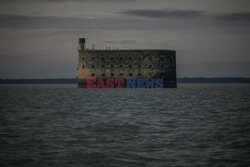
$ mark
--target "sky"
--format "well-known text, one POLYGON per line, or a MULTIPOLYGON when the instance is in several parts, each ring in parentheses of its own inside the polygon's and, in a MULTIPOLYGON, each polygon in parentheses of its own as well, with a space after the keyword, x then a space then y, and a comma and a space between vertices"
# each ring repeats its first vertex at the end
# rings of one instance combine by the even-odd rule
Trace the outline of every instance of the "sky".
POLYGON ((250 77, 250 0, 0 0, 0 78, 71 78, 77 76, 78 52, 78 38, 82 37, 86 38, 86 45, 88 49, 94 44, 96 49, 104 49, 108 46, 114 49, 167 49, 176 50, 177 68, 177 77, 250 77))

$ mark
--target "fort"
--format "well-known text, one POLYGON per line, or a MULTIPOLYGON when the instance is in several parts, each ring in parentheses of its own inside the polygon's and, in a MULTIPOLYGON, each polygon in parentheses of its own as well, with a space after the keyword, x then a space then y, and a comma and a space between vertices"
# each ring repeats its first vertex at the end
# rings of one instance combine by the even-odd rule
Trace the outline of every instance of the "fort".
POLYGON ((131 78, 144 79, 163 78, 163 88, 177 88, 176 77, 176 52, 173 50, 159 50, 143 49, 123 50, 125 49, 117 50, 112 50, 108 49, 104 50, 97 49, 85 49, 85 38, 79 38, 79 43, 78 72, 78 88, 86 88, 87 82, 87 78, 93 77, 105 80, 106 79, 120 79, 131 78))

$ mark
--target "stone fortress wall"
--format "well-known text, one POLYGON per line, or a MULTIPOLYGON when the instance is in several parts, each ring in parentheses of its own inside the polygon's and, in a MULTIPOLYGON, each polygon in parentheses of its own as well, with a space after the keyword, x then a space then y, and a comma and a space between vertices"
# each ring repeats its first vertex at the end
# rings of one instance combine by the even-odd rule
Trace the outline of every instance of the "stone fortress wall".
POLYGON ((85 39, 80 37, 79 42, 80 47, 79 49, 78 72, 78 87, 86 87, 86 77, 93 77, 105 79, 112 78, 119 78, 119 79, 131 77, 136 78, 144 78, 148 79, 155 78, 163 78, 164 82, 164 87, 169 88, 176 88, 176 52, 172 50, 85 50, 85 39))

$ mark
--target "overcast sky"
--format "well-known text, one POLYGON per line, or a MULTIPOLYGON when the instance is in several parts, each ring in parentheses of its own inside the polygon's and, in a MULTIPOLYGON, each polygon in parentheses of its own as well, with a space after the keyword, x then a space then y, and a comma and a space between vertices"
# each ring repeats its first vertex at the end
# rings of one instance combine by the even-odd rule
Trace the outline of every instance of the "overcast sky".
POLYGON ((71 78, 77 76, 78 46, 78 38, 83 37, 87 38, 87 47, 91 47, 94 43, 96 47, 102 49, 109 45, 111 48, 130 49, 172 49, 177 51, 177 77, 250 77, 250 0, 0 0, 0 78, 71 78))

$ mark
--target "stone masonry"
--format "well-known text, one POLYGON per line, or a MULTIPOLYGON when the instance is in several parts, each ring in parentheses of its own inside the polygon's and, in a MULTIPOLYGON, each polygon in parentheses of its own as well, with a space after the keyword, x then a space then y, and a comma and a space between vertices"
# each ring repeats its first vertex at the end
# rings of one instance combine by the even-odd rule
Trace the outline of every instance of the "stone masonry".
POLYGON ((86 87, 86 77, 94 77, 102 79, 115 78, 124 79, 129 77, 150 79, 155 78, 163 78, 163 84, 164 88, 177 88, 176 79, 176 52, 173 50, 116 50, 85 50, 85 39, 80 37, 79 42, 80 49, 79 47, 78 73, 78 87, 86 87))

